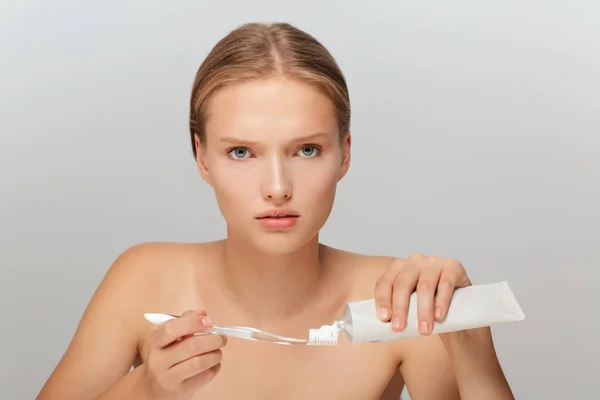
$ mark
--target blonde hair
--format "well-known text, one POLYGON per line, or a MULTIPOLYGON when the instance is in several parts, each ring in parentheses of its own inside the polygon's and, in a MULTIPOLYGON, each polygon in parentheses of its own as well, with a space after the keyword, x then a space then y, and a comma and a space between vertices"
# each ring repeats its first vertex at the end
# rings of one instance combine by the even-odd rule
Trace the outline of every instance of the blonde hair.
POLYGON ((336 108, 340 133, 342 137, 350 129, 350 105, 348 89, 343 74, 334 58, 324 46, 311 35, 287 23, 247 23, 232 31, 215 45, 198 69, 193 86, 190 103, 189 126, 194 157, 196 157, 195 134, 202 144, 206 139, 205 127, 206 117, 204 111, 209 98, 220 88, 245 82, 256 79, 266 78, 278 75, 285 75, 314 85, 319 88, 331 99, 336 108))

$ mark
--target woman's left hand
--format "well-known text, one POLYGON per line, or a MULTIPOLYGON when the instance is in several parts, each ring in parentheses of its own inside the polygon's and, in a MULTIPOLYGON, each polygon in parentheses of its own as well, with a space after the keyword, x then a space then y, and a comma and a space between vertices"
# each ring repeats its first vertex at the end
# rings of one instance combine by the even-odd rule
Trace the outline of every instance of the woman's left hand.
POLYGON ((407 259, 396 259, 376 283, 374 296, 377 305, 378 315, 381 320, 387 322, 391 321, 392 328, 395 332, 405 329, 410 296, 416 289, 419 330, 422 335, 427 335, 431 333, 434 321, 442 321, 446 316, 454 290, 458 288, 472 285, 464 268, 459 261, 440 257, 429 257, 418 254, 411 256, 407 259))

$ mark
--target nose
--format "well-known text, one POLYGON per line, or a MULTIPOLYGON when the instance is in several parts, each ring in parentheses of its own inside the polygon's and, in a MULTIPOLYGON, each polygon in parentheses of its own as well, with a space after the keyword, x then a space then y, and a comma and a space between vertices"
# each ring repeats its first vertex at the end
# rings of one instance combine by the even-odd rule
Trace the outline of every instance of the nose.
POLYGON ((278 156, 273 156, 268 162, 266 166, 265 177, 262 187, 262 195, 265 200, 277 203, 281 203, 290 200, 292 196, 292 184, 286 173, 282 160, 278 156))

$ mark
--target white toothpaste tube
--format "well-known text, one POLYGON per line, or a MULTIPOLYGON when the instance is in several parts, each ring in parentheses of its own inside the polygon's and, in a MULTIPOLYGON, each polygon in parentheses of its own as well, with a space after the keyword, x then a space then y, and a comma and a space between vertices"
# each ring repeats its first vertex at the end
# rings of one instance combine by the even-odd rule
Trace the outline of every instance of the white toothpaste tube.
MULTIPOLYGON (((441 322, 434 322, 432 334, 436 334, 490 326, 505 323, 523 321, 525 316, 506 281, 492 284, 474 285, 455 290, 445 319, 441 322)), ((421 337, 418 327, 417 300, 417 293, 413 292, 410 298, 406 327, 399 333, 392 330, 390 322, 383 322, 377 317, 375 300, 371 299, 351 302, 347 304, 341 319, 334 324, 345 333, 352 343, 374 343, 421 337)))

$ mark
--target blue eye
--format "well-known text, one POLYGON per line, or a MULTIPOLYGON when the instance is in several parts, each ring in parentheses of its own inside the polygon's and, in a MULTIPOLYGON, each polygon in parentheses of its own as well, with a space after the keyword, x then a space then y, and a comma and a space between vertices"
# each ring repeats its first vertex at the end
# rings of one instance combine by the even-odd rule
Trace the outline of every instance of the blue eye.
POLYGON ((299 151, 299 156, 307 158, 311 158, 317 155, 320 150, 318 147, 311 145, 307 145, 302 147, 299 151))
POLYGON ((250 156, 250 154, 249 150, 243 147, 236 147, 229 151, 228 154, 230 157, 236 160, 241 160, 246 158, 250 156))

